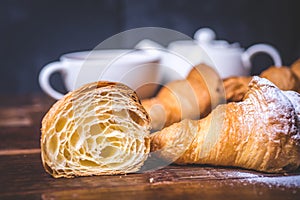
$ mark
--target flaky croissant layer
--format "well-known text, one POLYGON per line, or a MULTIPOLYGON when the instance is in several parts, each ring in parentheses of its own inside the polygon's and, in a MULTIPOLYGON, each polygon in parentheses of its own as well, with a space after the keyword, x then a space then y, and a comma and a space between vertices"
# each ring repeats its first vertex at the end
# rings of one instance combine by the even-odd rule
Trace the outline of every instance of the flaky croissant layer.
POLYGON ((300 129, 299 124, 300 112, 299 108, 300 102, 300 95, 295 92, 282 92, 273 84, 267 80, 255 76, 249 84, 250 88, 243 101, 238 103, 230 103, 218 106, 210 115, 200 121, 187 120, 174 124, 151 136, 151 151, 155 152, 164 159, 180 164, 207 164, 227 166, 234 166, 266 172, 282 172, 294 170, 298 168, 300 164, 300 129))
POLYGON ((55 177, 66 177, 83 176, 107 174, 122 174, 137 171, 142 166, 148 155, 150 148, 149 134, 150 126, 150 121, 148 115, 140 103, 137 96, 133 90, 122 84, 107 82, 100 82, 88 84, 70 93, 53 105, 42 121, 41 151, 43 164, 46 171, 55 177))
POLYGON ((187 118, 192 119, 196 119, 207 116, 216 105, 225 102, 225 97, 222 82, 217 72, 212 68, 204 64, 200 64, 192 68, 186 79, 171 82, 164 86, 159 92, 156 97, 149 99, 142 100, 142 104, 150 116, 152 130, 159 130, 183 119, 187 118))

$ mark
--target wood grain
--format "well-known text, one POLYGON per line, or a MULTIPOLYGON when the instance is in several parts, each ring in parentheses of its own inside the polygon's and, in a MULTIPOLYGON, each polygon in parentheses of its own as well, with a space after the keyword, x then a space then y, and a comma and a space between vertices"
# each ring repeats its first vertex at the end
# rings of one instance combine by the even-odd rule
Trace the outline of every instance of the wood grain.
MULTIPOLYGON (((300 187, 291 185, 287 187, 283 184, 270 185, 261 181, 254 182, 256 179, 276 177, 282 177, 282 174, 265 174, 241 169, 204 166, 178 166, 172 165, 156 171, 118 176, 103 176, 81 177, 70 179, 54 179, 43 170, 39 154, 23 154, 25 155, 4 156, 0 156, 0 168, 1 172, 5 172, 5 176, 1 176, 0 199, 7 198, 13 199, 23 197, 30 197, 48 199, 69 199, 73 198, 84 199, 113 199, 117 198, 128 199, 134 198, 135 195, 140 195, 142 198, 151 199, 158 197, 166 199, 180 198, 185 196, 189 198, 221 198, 229 199, 242 196, 246 198, 263 197, 288 197, 292 199, 297 197, 300 193, 300 187)), ((295 176, 300 177, 298 173, 284 175, 287 177, 295 176)))
MULTIPOLYGON (((41 119, 51 104, 51 100, 45 100, 45 97, 35 97, 35 100, 24 97, 19 99, 20 103, 13 101, 11 105, 7 102, 0 106, 0 119, 5 118, 1 114, 5 113, 14 118, 19 114, 10 111, 18 107, 22 115, 33 122, 29 125, 0 126, 0 169, 1 173, 0 180, 0 199, 117 199, 213 199, 252 199, 256 198, 263 199, 298 199, 300 195, 300 171, 287 174, 267 174, 243 169, 208 166, 186 165, 187 166, 170 165, 161 169, 132 174, 117 176, 102 176, 80 177, 69 179, 62 178, 58 179, 54 179, 44 171, 41 161, 39 147, 39 139, 40 135, 39 128, 41 119)), ((0 102, 4 102, 2 98, 0 102)))

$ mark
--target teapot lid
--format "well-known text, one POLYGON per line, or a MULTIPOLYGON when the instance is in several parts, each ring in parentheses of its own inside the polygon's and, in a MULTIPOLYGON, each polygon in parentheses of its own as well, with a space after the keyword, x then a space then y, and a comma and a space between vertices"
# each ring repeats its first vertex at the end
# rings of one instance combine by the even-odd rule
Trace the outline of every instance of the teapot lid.
POLYGON ((194 38, 199 45, 206 47, 216 48, 221 49, 239 49, 240 47, 239 43, 235 43, 229 44, 227 41, 223 40, 216 40, 216 35, 214 31, 212 29, 208 28, 202 28, 195 32, 194 37, 194 38))

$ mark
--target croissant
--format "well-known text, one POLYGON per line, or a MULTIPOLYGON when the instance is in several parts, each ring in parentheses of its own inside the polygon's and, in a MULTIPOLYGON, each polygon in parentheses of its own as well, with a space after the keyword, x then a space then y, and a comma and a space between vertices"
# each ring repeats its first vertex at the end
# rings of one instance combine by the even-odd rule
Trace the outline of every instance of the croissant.
POLYGON ((199 118, 199 116, 204 117, 209 114, 214 107, 220 103, 225 101, 224 98, 224 91, 222 85, 222 81, 212 67, 202 64, 201 64, 194 67, 188 75, 186 80, 180 80, 171 82, 164 86, 154 98, 142 100, 142 104, 151 117, 151 125, 153 130, 159 130, 174 123, 179 121, 184 118, 188 118, 192 119, 199 118))
POLYGON ((265 78, 269 80, 275 84, 276 86, 282 90, 291 90, 295 91, 300 92, 300 81, 296 74, 293 72, 292 68, 288 67, 279 67, 281 68, 275 67, 271 67, 261 73, 260 76, 260 77, 265 78))
POLYGON ((224 80, 224 85, 226 96, 226 100, 229 102, 237 102, 242 100, 245 94, 248 90, 248 85, 249 83, 252 79, 252 77, 231 77, 224 80))
MULTIPOLYGON (((262 72, 259 76, 267 79, 274 83, 279 89, 284 90, 291 90, 295 91, 300 92, 300 59, 293 63, 291 67, 289 67, 283 66, 279 68, 274 66, 272 66, 262 72)), ((224 85, 226 97, 226 100, 229 102, 233 101, 234 102, 241 101, 243 97, 248 90, 248 84, 252 78, 253 77, 231 77, 224 80, 224 85)))
POLYGON ((121 174, 132 172, 136 172, 142 166, 148 155, 150 148, 150 141, 149 137, 150 129, 150 120, 148 115, 140 103, 136 93, 125 85, 119 83, 105 82, 97 82, 88 84, 76 90, 65 95, 62 99, 55 103, 42 120, 41 151, 42 162, 45 170, 55 178, 62 177, 66 177, 98 175, 121 174))
POLYGON ((292 62, 291 69, 293 72, 298 78, 300 81, 300 59, 296 60, 293 64, 292 62))
POLYGON ((225 166, 232 166, 273 173, 291 171, 297 169, 300 164, 300 128, 299 123, 300 117, 299 113, 300 97, 298 93, 290 91, 285 93, 279 89, 272 83, 265 78, 254 77, 249 84, 249 90, 246 94, 242 102, 234 102, 217 106, 208 116, 200 120, 183 120, 151 135, 151 151, 161 158, 168 161, 173 161, 178 164, 205 164, 225 166))

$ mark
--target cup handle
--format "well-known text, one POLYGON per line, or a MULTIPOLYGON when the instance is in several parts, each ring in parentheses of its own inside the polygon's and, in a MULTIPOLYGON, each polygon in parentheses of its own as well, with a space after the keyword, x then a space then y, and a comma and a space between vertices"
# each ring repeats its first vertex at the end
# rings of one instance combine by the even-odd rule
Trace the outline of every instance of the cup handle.
POLYGON ((248 69, 251 69, 252 66, 250 61, 253 56, 258 53, 265 53, 269 55, 272 59, 274 63, 275 66, 278 67, 282 66, 282 61, 278 51, 273 47, 271 45, 265 44, 257 44, 250 47, 242 54, 242 58, 243 66, 244 66, 248 69))
POLYGON ((44 67, 43 68, 40 73, 39 76, 39 83, 44 92, 55 99, 60 99, 65 95, 61 93, 53 89, 53 88, 50 83, 50 77, 54 72, 58 72, 62 73, 62 75, 66 74, 66 71, 62 64, 63 63, 56 61, 58 62, 54 62, 50 63, 44 67))

